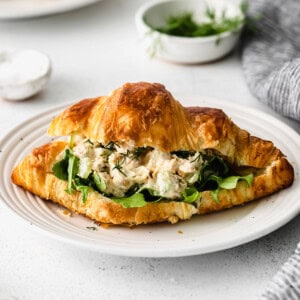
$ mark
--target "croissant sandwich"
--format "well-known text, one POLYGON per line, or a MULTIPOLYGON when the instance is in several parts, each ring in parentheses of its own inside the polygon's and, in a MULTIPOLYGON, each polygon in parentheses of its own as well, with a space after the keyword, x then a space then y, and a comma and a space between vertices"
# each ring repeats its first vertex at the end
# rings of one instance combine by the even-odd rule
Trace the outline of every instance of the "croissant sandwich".
POLYGON ((270 142, 253 136, 233 123, 222 110, 202 107, 184 107, 160 84, 140 83, 127 83, 107 96, 83 100, 70 107, 53 119, 48 129, 49 136, 69 136, 69 140, 58 140, 35 149, 14 168, 11 178, 14 183, 43 198, 58 203, 72 211, 86 216, 100 223, 136 225, 166 221, 173 223, 191 218, 193 214, 203 214, 222 210, 254 200, 273 193, 291 185, 294 178, 293 168, 284 155, 270 142))

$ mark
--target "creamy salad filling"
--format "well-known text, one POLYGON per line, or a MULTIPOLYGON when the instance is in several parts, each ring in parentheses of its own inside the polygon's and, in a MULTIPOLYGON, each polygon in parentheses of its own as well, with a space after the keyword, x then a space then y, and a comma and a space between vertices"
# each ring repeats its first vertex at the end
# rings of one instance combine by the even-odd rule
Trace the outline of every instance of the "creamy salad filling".
POLYGON ((76 143, 71 136, 70 146, 59 160, 53 167, 53 172, 56 177, 68 181, 68 188, 65 192, 72 193, 77 190, 82 193, 83 202, 86 201, 89 190, 93 189, 126 207, 140 207, 145 205, 149 202, 167 201, 171 200, 197 204, 201 199, 201 191, 211 190, 213 198, 217 203, 220 189, 230 189, 235 188, 239 180, 245 180, 248 185, 252 185, 253 174, 242 176, 235 174, 223 159, 210 150, 200 152, 183 150, 167 153, 151 147, 137 147, 130 143, 110 142, 104 145, 98 142, 87 139, 76 138, 76 143))
POLYGON ((105 182, 106 186, 104 193, 118 197, 124 197, 130 188, 134 186, 151 189, 155 195, 170 199, 182 198, 183 191, 191 184, 196 182, 203 161, 202 154, 198 152, 190 153, 185 159, 173 153, 166 153, 156 149, 150 148, 138 148, 128 144, 112 143, 106 146, 85 140, 81 142, 73 148, 73 154, 80 159, 78 177, 87 178, 91 172, 95 171, 100 178, 105 182))

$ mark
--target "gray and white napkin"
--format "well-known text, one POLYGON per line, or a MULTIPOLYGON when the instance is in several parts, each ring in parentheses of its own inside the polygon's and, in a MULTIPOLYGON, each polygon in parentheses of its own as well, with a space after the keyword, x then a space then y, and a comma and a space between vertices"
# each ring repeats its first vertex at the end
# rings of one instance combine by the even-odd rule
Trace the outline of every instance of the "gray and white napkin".
POLYGON ((252 34, 244 34, 243 38, 242 57, 242 63, 244 74, 250 90, 256 98, 273 108, 274 110, 283 115, 300 121, 300 0, 250 0, 249 16, 256 20, 257 31, 252 34))
POLYGON ((268 285, 261 298, 261 299, 266 300, 300 300, 300 242, 295 251, 295 252, 281 268, 273 278, 271 282, 268 285))
MULTIPOLYGON (((244 74, 250 90, 256 98, 268 105, 280 114, 294 119, 300 121, 300 0, 250 0, 249 16, 256 20, 256 31, 253 33, 245 33, 243 36, 242 47, 242 63, 244 74)), ((283 300, 287 299, 300 300, 300 242, 295 252, 281 268, 268 285, 261 298, 265 300, 283 300)))

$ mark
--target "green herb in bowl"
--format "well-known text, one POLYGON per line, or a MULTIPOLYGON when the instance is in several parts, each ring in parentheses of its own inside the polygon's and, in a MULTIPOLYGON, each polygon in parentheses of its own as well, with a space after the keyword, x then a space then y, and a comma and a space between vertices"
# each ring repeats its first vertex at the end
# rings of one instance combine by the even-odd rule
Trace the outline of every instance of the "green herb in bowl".
POLYGON ((179 15, 169 17, 166 22, 166 26, 155 28, 154 29, 162 33, 175 36, 188 37, 204 37, 213 35, 217 35, 227 31, 232 31, 238 28, 243 25, 244 19, 240 17, 236 17, 232 18, 226 16, 226 11, 223 11, 222 15, 220 19, 216 18, 215 10, 208 8, 206 10, 206 14, 208 21, 201 23, 196 22, 193 17, 193 12, 185 12, 179 15))
POLYGON ((186 64, 204 63, 216 60, 221 58, 232 51, 237 43, 246 18, 244 9, 238 5, 232 3, 226 0, 210 0, 209 3, 205 0, 171 0, 157 1, 158 0, 144 4, 136 13, 136 23, 139 33, 143 39, 144 47, 151 57, 155 57, 163 59, 167 61, 186 64))

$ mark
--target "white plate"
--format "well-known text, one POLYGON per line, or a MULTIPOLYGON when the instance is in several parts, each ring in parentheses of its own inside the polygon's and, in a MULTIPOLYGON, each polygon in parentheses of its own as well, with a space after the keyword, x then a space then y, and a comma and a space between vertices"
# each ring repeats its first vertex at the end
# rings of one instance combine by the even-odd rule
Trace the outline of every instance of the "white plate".
POLYGON ((286 155, 295 168, 296 178, 292 187, 253 203, 225 211, 204 216, 196 216, 189 221, 181 222, 175 225, 167 224, 145 225, 136 227, 132 229, 116 226, 105 229, 96 225, 90 220, 78 215, 68 217, 62 214, 63 209, 49 202, 44 201, 37 197, 12 184, 10 180, 10 174, 13 167, 20 160, 34 147, 42 144, 51 140, 46 134, 46 129, 52 118, 60 112, 64 107, 60 106, 49 110, 30 119, 11 130, 0 142, 0 175, 1 195, 2 200, 10 209, 34 228, 61 240, 69 242, 105 253, 129 256, 158 257, 169 257, 195 255, 226 249, 245 243, 263 236, 282 226, 298 214, 300 210, 300 203, 299 198, 300 188, 298 175, 299 169, 300 138, 298 134, 277 119, 259 111, 240 106, 217 101, 202 101, 198 99, 192 102, 202 106, 221 107, 240 126, 263 138, 272 140, 286 155), (96 227, 95 232, 86 227, 96 227))
POLYGON ((83 7, 99 1, 101 0, 0 0, 0 19, 9 19, 28 18, 48 15, 65 12, 83 7))

